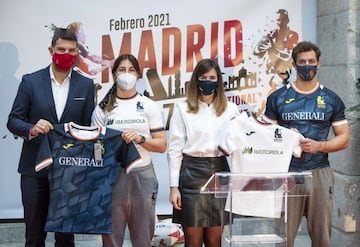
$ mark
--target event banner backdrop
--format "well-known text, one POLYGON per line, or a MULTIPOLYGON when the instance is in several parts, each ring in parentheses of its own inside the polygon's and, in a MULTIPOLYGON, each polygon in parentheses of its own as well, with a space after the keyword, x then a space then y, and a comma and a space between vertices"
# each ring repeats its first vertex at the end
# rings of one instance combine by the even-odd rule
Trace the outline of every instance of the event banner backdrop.
MULTIPOLYGON (((228 0, 224 1, 208 0, 140 1, 136 0, 124 2, 114 0, 94 1, 79 0, 75 1, 15 0, 2 0, 0 6, 0 62, 1 126, 0 153, 2 160, 0 167, 0 219, 22 218, 22 212, 19 176, 17 166, 21 148, 22 140, 8 132, 6 127, 7 117, 23 74, 35 71, 48 65, 51 60, 48 50, 51 40, 53 26, 64 27, 72 26, 77 33, 81 55, 75 69, 94 80, 98 103, 113 84, 111 73, 111 64, 120 53, 131 53, 138 58, 142 71, 142 77, 137 85, 138 91, 156 101, 163 111, 164 122, 168 130, 174 106, 178 100, 184 100, 187 83, 196 64, 201 58, 211 58, 217 60, 223 72, 228 100, 237 104, 240 111, 249 110, 259 115, 263 113, 267 95, 283 85, 285 79, 292 80, 295 73, 292 67, 291 50, 297 42, 304 40, 316 41, 316 0, 228 0)), ((169 189, 166 153, 153 155, 154 162, 159 182, 159 192, 157 206, 157 214, 171 214, 171 206, 168 200, 169 189)))

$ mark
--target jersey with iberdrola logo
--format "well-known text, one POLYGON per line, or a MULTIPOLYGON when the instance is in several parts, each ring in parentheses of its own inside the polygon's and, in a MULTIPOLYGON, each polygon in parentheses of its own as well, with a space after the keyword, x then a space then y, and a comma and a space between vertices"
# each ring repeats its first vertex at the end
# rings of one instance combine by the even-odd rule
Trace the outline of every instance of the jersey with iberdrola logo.
POLYGON ((300 156, 302 152, 299 141, 303 138, 301 134, 295 131, 276 124, 261 122, 252 115, 248 116, 247 112, 244 112, 229 121, 228 125, 220 137, 219 148, 227 155, 231 155, 231 172, 235 174, 240 173, 246 176, 237 177, 239 180, 232 181, 235 190, 229 195, 225 205, 225 210, 234 213, 242 215, 264 217, 279 218, 281 214, 283 194, 284 192, 283 179, 276 179, 275 175, 273 179, 262 179, 261 175, 265 177, 272 176, 269 174, 287 173, 292 156, 300 156), (260 176, 256 178, 252 177, 260 176))
POLYGON ((227 155, 231 155, 231 172, 248 173, 273 173, 287 172, 289 167, 292 156, 300 157, 302 152, 300 145, 300 139, 304 137, 297 132, 276 124, 260 122, 253 116, 244 112, 230 120, 226 128, 220 136, 219 143, 219 149, 227 155))
POLYGON ((141 158, 133 143, 126 144, 121 137, 121 132, 113 129, 98 127, 86 127, 77 125, 73 123, 54 125, 54 129, 46 135, 40 147, 35 168, 36 172, 47 167, 50 186, 50 200, 45 231, 52 232, 95 233, 112 233, 111 211, 112 186, 117 175, 120 167, 124 168, 129 173, 136 163, 141 162, 141 158))
MULTIPOLYGON (((157 103, 146 96, 136 93, 133 97, 127 98, 123 98, 117 97, 113 107, 110 111, 104 111, 99 105, 95 107, 92 117, 92 124, 97 125, 104 126, 122 131, 132 130, 148 139, 151 138, 153 133, 164 131, 164 127, 161 110, 157 103)), ((152 160, 151 152, 139 144, 135 144, 142 158, 143 162, 138 164, 137 167, 141 167, 148 166, 152 160)))
MULTIPOLYGON (((319 141, 326 141, 329 133, 330 127, 346 123, 345 113, 345 105, 338 95, 329 89, 319 84, 315 89, 310 92, 305 93, 296 88, 294 84, 292 83, 279 89, 270 95, 267 99, 265 114, 267 118, 277 121, 279 125, 289 128, 295 128, 306 138, 310 138, 319 141)), ((293 158, 290 167, 290 171, 301 171, 319 168, 329 166, 328 153, 317 152, 315 153, 303 153, 301 158, 293 158)))

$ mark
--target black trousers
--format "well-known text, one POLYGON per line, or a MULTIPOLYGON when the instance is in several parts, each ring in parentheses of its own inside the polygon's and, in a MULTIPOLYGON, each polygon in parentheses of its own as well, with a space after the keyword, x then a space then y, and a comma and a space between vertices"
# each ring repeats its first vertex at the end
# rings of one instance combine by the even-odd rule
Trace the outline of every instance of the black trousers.
MULTIPOLYGON (((35 177, 31 176, 21 175, 21 184, 22 202, 24 210, 25 232, 25 239, 26 237, 25 247, 45 247, 45 241, 47 233, 44 230, 45 225, 47 217, 48 208, 49 200, 49 183, 47 177, 35 177)), ((55 247, 74 247, 74 234, 70 233, 55 233, 55 247)))

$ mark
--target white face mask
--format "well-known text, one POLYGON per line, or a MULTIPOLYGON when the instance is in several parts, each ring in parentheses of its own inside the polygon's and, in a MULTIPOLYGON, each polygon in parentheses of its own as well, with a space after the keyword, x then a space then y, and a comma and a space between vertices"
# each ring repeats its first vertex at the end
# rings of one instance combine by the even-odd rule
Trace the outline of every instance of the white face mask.
POLYGON ((120 73, 122 74, 118 75, 116 81, 118 86, 123 90, 129 90, 135 87, 136 81, 137 81, 137 77, 135 75, 128 73, 120 73))

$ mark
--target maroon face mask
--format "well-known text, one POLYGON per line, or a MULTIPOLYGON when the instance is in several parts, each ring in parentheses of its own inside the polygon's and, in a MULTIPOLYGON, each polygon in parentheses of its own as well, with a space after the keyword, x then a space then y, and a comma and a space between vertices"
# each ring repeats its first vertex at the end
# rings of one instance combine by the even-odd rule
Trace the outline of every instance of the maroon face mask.
POLYGON ((71 69, 75 64, 77 56, 76 55, 72 55, 68 53, 58 54, 60 53, 54 53, 52 59, 53 63, 57 66, 56 67, 62 70, 66 70, 67 71, 71 69))

